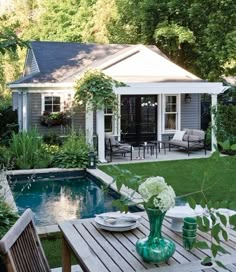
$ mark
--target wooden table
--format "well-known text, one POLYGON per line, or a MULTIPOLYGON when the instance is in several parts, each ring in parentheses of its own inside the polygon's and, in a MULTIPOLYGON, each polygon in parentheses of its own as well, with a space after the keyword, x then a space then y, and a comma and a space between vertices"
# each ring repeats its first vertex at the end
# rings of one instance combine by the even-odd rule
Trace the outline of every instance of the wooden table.
MULTIPOLYGON (((98 229, 93 219, 86 219, 63 222, 58 225, 61 230, 63 235, 63 272, 71 272, 71 254, 73 254, 84 271, 97 272, 118 272, 122 271, 127 272, 136 271, 167 272, 180 272, 203 271, 209 272, 227 271, 218 267, 208 268, 201 265, 201 260, 210 252, 203 250, 194 249, 190 252, 185 250, 182 245, 182 239, 181 234, 173 232, 170 228, 171 224, 170 220, 166 218, 163 223, 162 231, 163 235, 172 239, 176 245, 176 251, 172 258, 167 263, 163 263, 158 265, 145 263, 136 252, 135 247, 136 240, 149 234, 149 223, 145 212, 141 212, 142 219, 141 224, 137 229, 131 231, 118 233, 105 231, 98 229)), ((231 254, 224 255, 222 260, 230 272, 236 272, 236 232, 231 231, 229 242, 224 244, 225 249, 231 254)), ((202 240, 209 241, 210 235, 200 232, 198 234, 198 240, 202 240)))

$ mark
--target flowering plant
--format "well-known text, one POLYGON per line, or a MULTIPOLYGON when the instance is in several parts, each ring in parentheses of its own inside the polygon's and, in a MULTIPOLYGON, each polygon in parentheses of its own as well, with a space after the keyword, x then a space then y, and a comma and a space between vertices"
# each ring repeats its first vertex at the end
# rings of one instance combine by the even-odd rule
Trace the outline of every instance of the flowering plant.
POLYGON ((112 184, 115 183, 116 189, 121 190, 123 185, 127 193, 122 193, 122 197, 112 202, 117 207, 122 211, 128 211, 128 206, 142 204, 145 208, 160 209, 161 212, 165 212, 170 208, 175 206, 175 198, 176 196, 173 188, 166 183, 164 178, 159 176, 154 177, 150 177, 145 179, 143 177, 136 175, 125 169, 121 169, 120 167, 114 165, 108 170, 113 178, 112 184))
POLYGON ((175 206, 175 198, 176 196, 174 191, 172 187, 168 185, 163 177, 158 176, 156 177, 152 177, 148 178, 138 187, 138 191, 142 197, 144 204, 145 208, 157 208, 161 210, 162 212, 166 212, 170 208, 175 206))

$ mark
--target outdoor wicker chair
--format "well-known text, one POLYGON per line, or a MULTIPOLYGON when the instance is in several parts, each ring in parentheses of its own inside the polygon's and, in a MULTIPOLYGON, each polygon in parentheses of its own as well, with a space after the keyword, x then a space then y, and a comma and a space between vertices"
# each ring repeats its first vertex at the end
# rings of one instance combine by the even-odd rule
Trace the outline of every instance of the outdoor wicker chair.
POLYGON ((7 272, 47 272, 51 271, 43 250, 41 243, 37 234, 35 226, 33 220, 33 215, 31 210, 27 209, 8 232, 5 235, 0 241, 0 254, 3 258, 6 269, 7 272))

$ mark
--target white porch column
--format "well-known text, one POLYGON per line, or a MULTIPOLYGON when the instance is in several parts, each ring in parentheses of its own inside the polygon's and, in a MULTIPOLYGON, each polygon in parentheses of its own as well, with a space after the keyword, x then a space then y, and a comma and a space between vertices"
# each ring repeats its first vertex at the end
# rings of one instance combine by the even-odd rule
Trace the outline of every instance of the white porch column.
POLYGON ((118 103, 117 108, 117 112, 114 113, 114 134, 118 136, 118 137, 119 142, 121 139, 121 133, 120 129, 121 123, 120 125, 121 112, 120 97, 120 95, 117 95, 117 99, 118 103))
POLYGON ((22 94, 23 98, 22 96, 22 129, 23 131, 27 131, 28 127, 28 123, 27 110, 27 101, 28 99, 27 94, 28 93, 24 92, 22 94))
POLYGON ((93 146, 93 110, 91 106, 87 105, 86 104, 86 109, 85 124, 86 136, 86 140, 87 144, 89 144, 92 148, 93 146))
POLYGON ((157 115, 158 113, 157 120, 157 130, 158 128, 157 134, 158 132, 157 136, 157 140, 161 141, 162 139, 162 94, 159 94, 158 97, 158 111, 157 115))
POLYGON ((18 92, 18 98, 17 103, 18 101, 17 109, 18 121, 19 131, 22 131, 23 130, 22 121, 22 109, 23 111, 22 104, 22 92, 18 92))
POLYGON ((97 110, 96 115, 96 124, 97 128, 98 142, 98 160, 101 162, 106 162, 105 155, 105 140, 104 123, 104 110, 97 110))
MULTIPOLYGON (((217 146, 216 132, 215 121, 215 116, 213 112, 211 114, 212 129, 211 130, 212 135, 211 138, 212 145, 211 147, 213 153, 216 149, 215 147, 217 146)), ((212 94, 211 97, 211 103, 212 109, 214 108, 217 112, 217 94, 212 94)))

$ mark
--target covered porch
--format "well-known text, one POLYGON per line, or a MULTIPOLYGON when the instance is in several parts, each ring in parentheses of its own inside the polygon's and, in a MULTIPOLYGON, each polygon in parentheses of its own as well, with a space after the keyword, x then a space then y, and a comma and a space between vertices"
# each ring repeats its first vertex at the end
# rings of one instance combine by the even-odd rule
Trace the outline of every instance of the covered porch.
MULTIPOLYGON (((126 87, 118 88, 114 90, 117 95, 119 103, 117 112, 110 114, 112 122, 112 128, 111 133, 117 136, 118 140, 122 140, 128 142, 134 146, 134 151, 133 160, 143 160, 142 156, 137 154, 138 150, 135 146, 137 146, 145 141, 150 141, 154 140, 161 141, 165 141, 178 130, 182 130, 187 128, 194 129, 200 129, 201 94, 210 94, 212 101, 212 107, 217 107, 217 95, 223 92, 228 88, 221 83, 202 82, 149 83, 134 83, 130 84, 126 87), (128 105, 124 106, 124 101, 128 101, 128 105), (146 116, 149 108, 149 117, 146 116), (124 111, 128 109, 128 114, 124 111), (139 121, 142 117, 144 121, 139 121), (127 129, 124 130, 126 124, 127 129)), ((96 112, 96 129, 94 128, 93 115, 92 111, 86 113, 86 134, 88 141, 92 144, 93 135, 96 134, 98 138, 98 160, 103 163, 107 161, 105 157, 105 143, 106 117, 109 116, 106 110, 100 110, 96 112)), ((168 157, 172 159, 178 159, 187 156, 184 152, 177 151, 177 153, 167 151, 168 157)), ((158 160, 162 158, 162 152, 159 152, 157 158, 153 156, 148 157, 148 153, 145 159, 158 160)), ((212 151, 216 143, 214 129, 212 129, 212 151)), ((191 157, 196 156, 198 157, 198 153, 205 156, 203 151, 192 153, 191 157)), ((125 161, 129 158, 122 157, 117 159, 125 161)), ((212 116, 212 123, 214 126, 214 116, 212 116)), ((165 155, 163 159, 168 158, 165 155)))

